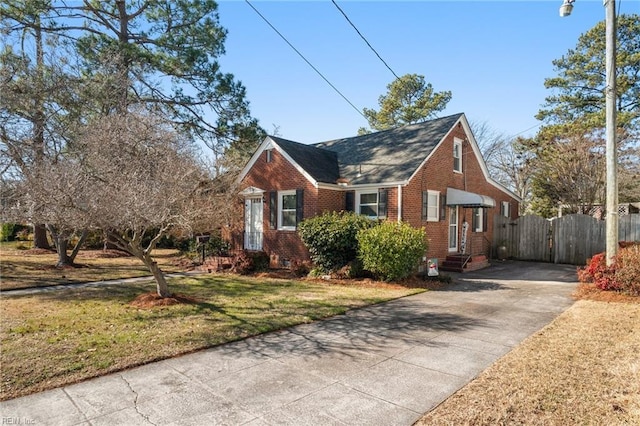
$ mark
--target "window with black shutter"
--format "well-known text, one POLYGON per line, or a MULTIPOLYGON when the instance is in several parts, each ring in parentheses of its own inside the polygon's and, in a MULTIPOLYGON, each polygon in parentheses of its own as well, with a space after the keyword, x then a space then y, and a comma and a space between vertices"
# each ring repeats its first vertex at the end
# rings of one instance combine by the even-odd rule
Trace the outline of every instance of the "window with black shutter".
POLYGON ((355 192, 353 191, 347 191, 345 194, 345 210, 351 212, 355 211, 355 192))
POLYGON ((378 192, 378 218, 386 218, 387 216, 387 202, 388 190, 384 189, 380 189, 378 192))
POLYGON ((304 191, 303 189, 299 189, 297 190, 296 191, 296 225, 300 223, 304 218, 304 204, 303 197, 304 191))

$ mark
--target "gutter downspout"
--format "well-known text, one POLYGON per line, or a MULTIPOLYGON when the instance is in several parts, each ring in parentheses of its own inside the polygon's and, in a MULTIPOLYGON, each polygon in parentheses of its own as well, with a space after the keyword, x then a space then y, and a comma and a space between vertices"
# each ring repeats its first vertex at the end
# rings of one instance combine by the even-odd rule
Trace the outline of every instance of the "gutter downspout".
POLYGON ((398 207, 397 209, 398 211, 397 217, 397 221, 399 224, 402 220, 402 185, 399 184, 398 187, 397 201, 398 207))

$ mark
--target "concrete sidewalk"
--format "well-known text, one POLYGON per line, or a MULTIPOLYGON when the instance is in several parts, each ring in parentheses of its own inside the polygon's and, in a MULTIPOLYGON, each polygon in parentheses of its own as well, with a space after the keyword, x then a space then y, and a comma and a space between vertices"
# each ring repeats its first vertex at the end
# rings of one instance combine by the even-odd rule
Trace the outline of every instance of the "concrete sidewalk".
MULTIPOLYGON (((113 285, 121 285, 146 282, 154 282, 154 276, 143 276, 141 277, 126 278, 80 283, 71 283, 54 285, 50 286, 36 287, 2 290, 0 293, 5 296, 21 296, 53 292, 62 290, 113 285)), ((173 278, 205 274, 201 271, 190 271, 186 272, 169 273, 165 274, 165 278, 173 278)))
POLYGON ((504 262, 478 272, 455 276, 455 284, 442 291, 432 291, 357 310, 327 320, 275 332, 64 387, 0 403, 0 411, 4 423, 48 425, 165 425, 223 424, 234 425, 410 425, 472 379, 523 340, 547 324, 573 303, 570 296, 576 285, 575 266, 517 262, 504 262))

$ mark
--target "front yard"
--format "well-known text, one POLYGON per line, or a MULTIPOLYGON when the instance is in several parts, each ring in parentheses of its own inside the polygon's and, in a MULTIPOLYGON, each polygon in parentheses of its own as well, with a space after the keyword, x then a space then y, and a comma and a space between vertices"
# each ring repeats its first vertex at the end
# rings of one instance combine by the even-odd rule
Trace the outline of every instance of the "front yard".
POLYGON ((154 283, 58 291, 32 296, 3 296, 0 305, 2 316, 0 331, 2 388, 0 398, 4 400, 82 380, 88 378, 266 332, 339 314, 354 308, 417 293, 424 290, 380 283, 356 282, 350 285, 319 282, 215 275, 169 279, 170 289, 192 302, 148 309, 138 308, 131 303, 137 296, 154 290, 154 283))
MULTIPOLYGON (((55 268, 57 257, 55 251, 31 250, 20 249, 20 242, 1 242, 0 247, 0 290, 6 290, 31 287, 42 287, 63 284, 146 276, 151 274, 139 259, 114 250, 81 250, 76 259, 77 267, 55 268)), ((181 258, 178 250, 168 249, 159 249, 154 251, 159 265, 165 273, 176 272, 183 270, 179 264, 181 258)))

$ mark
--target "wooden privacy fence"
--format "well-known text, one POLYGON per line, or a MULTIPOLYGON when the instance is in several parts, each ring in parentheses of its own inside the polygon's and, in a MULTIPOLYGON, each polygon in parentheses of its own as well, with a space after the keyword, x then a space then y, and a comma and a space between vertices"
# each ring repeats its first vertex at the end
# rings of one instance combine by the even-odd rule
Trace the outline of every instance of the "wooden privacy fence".
MULTIPOLYGON (((506 247, 508 257, 522 260, 539 261, 580 265, 586 264, 587 259, 598 253, 605 251, 606 242, 605 237, 605 222, 587 215, 575 214, 549 220, 535 215, 527 215, 514 220, 496 215, 494 227, 494 254, 497 247, 502 245, 506 247)), ((640 241, 640 214, 633 214, 619 217, 619 241, 640 241)))

